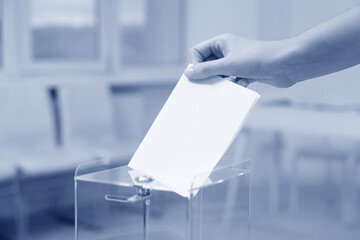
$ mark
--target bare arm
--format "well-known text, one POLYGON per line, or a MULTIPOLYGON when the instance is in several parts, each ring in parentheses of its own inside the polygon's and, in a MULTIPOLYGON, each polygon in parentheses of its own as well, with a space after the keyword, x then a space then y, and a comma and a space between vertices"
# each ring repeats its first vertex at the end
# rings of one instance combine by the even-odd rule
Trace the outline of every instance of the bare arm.
POLYGON ((190 57, 190 61, 194 64, 193 68, 186 70, 185 74, 192 79, 200 79, 215 75, 222 75, 235 76, 243 79, 243 81, 251 82, 255 81, 267 83, 279 87, 288 87, 298 82, 334 72, 356 65, 360 63, 360 4, 351 9, 293 38, 277 41, 259 41, 242 38, 229 34, 221 35, 201 43, 191 49, 189 53, 190 57))

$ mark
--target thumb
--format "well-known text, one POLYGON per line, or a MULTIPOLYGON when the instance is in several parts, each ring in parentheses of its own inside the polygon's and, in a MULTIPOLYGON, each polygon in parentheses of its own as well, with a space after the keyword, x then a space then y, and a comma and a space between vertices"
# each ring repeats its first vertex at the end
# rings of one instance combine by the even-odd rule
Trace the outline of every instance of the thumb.
POLYGON ((224 58, 216 60, 215 60, 198 63, 191 66, 185 70, 185 75, 190 79, 201 79, 217 75, 225 75, 226 71, 224 68, 225 64, 224 63, 224 58))

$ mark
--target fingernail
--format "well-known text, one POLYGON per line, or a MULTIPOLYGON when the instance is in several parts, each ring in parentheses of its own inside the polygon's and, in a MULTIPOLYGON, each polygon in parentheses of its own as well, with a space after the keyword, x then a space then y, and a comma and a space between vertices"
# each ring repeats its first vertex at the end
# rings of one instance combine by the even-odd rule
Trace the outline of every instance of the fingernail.
POLYGON ((236 83, 244 87, 247 87, 249 84, 249 80, 244 78, 238 78, 237 82, 236 83))
POLYGON ((192 67, 188 67, 185 71, 186 72, 184 72, 187 77, 190 78, 193 76, 194 72, 194 68, 191 66, 192 67))

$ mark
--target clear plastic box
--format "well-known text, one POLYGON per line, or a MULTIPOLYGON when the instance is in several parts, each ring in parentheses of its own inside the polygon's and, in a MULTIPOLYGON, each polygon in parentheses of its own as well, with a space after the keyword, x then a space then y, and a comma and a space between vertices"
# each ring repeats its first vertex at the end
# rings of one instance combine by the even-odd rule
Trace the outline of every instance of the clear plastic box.
POLYGON ((201 175, 194 178, 189 198, 185 198, 169 190, 164 186, 146 176, 131 177, 131 168, 127 166, 119 166, 104 159, 80 165, 77 169, 75 177, 75 240, 82 240, 161 240, 236 240, 249 239, 250 195, 250 161, 242 161, 222 160, 211 173, 203 173, 210 176, 204 183, 201 175))

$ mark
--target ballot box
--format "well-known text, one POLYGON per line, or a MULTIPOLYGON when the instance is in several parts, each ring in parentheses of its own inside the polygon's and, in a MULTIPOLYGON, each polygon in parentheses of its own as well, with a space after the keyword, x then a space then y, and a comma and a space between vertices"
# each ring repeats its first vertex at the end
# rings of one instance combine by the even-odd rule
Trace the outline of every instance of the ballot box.
POLYGON ((105 159, 78 165, 75 177, 75 240, 82 240, 173 240, 243 240, 249 238, 250 174, 250 161, 234 161, 230 159, 224 159, 219 162, 213 171, 206 173, 200 174, 194 178, 188 197, 184 197, 173 192, 165 186, 148 176, 133 170, 126 165, 122 166, 105 159))

